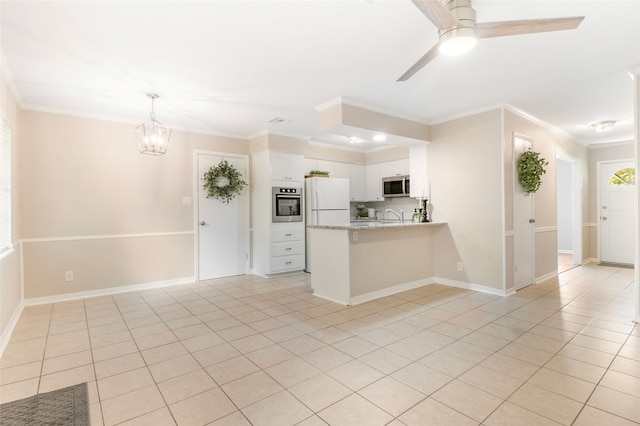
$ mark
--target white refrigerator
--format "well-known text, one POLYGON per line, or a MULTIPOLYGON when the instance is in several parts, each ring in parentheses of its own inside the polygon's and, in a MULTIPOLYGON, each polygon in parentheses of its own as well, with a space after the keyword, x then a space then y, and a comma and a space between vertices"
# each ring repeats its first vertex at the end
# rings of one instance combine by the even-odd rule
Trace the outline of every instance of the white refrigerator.
MULTIPOLYGON (((343 178, 324 178, 315 177, 305 179, 305 201, 306 225, 323 225, 346 224, 350 224, 349 185, 349 179, 343 178)), ((311 255, 309 236, 309 232, 307 229, 306 236, 306 271, 311 273, 311 267, 310 263, 311 255)))

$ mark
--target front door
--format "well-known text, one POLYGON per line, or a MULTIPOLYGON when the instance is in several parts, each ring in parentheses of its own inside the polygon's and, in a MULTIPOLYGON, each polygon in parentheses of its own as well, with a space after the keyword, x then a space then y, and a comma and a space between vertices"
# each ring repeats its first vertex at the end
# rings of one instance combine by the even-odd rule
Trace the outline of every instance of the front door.
POLYGON ((534 206, 533 201, 534 195, 526 193, 521 185, 518 181, 517 168, 517 162, 523 152, 532 149, 533 143, 531 140, 522 136, 514 135, 513 143, 514 161, 514 186, 513 197, 514 209, 513 213, 514 231, 514 284, 515 290, 521 289, 535 282, 534 234, 534 206))
POLYGON ((599 222, 600 260, 604 262, 624 264, 632 264, 634 260, 634 245, 633 240, 635 233, 633 204, 635 187, 635 169, 632 161, 625 161, 621 162, 598 163, 599 203, 599 222))
POLYGON ((246 274, 248 262, 248 199, 246 186, 241 194, 237 195, 228 204, 215 198, 207 198, 203 185, 203 175, 213 166, 217 166, 221 161, 225 160, 239 171, 248 184, 248 161, 246 156, 237 156, 197 152, 196 157, 197 170, 196 183, 198 187, 197 228, 197 274, 198 280, 204 280, 229 276, 246 274))

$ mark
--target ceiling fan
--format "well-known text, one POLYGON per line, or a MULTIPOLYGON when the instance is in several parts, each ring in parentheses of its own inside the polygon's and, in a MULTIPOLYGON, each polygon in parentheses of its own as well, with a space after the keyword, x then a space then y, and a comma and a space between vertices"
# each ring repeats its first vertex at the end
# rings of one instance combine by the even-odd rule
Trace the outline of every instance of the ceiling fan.
POLYGON ((411 0, 438 29, 439 42, 402 75, 397 81, 406 81, 432 60, 440 53, 447 55, 453 55, 462 53, 473 48, 478 38, 486 38, 576 29, 585 17, 573 17, 480 23, 476 24, 476 13, 472 6, 473 0, 444 0, 444 4, 441 0, 411 0))

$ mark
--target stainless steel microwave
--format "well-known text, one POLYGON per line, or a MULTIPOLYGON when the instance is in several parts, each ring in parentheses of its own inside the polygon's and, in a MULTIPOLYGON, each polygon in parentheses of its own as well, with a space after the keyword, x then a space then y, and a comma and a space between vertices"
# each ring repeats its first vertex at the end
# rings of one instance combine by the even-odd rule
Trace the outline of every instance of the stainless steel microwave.
POLYGON ((410 197, 410 175, 400 175, 402 176, 384 177, 383 176, 382 181, 383 197, 410 197))

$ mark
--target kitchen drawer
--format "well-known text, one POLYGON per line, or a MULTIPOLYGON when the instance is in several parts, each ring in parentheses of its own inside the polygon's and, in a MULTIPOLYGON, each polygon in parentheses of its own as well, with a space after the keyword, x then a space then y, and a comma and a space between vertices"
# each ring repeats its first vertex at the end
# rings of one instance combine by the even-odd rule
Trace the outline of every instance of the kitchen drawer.
POLYGON ((300 229, 276 229, 272 230, 271 235, 272 242, 290 241, 303 240, 304 236, 304 228, 301 227, 300 229))
POLYGON ((291 242, 284 242, 276 243, 272 244, 272 248, 271 253, 272 256, 284 256, 304 253, 304 245, 303 241, 293 241, 291 242))
POLYGON ((271 258, 271 271, 274 272, 303 269, 305 264, 305 257, 303 253, 298 255, 274 257, 271 258))

